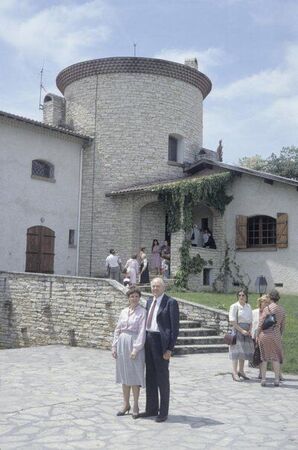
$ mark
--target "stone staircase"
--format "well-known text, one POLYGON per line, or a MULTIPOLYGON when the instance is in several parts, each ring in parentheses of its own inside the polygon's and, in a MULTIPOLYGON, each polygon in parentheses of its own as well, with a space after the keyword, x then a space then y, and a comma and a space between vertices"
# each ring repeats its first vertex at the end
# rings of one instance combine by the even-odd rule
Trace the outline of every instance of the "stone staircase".
POLYGON ((192 320, 187 320, 186 316, 182 313, 180 313, 180 328, 179 335, 174 352, 175 355, 181 355, 195 353, 211 353, 228 352, 228 346, 223 341, 223 337, 218 335, 218 331, 214 329, 201 327, 200 322, 192 320))

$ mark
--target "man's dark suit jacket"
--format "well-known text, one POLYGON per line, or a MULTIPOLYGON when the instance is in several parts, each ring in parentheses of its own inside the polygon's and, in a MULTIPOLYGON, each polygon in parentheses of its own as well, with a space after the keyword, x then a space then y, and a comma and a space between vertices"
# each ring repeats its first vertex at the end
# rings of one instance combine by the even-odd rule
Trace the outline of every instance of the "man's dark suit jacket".
MULTIPOLYGON (((170 297, 163 293, 163 297, 159 308, 157 314, 157 321, 160 332, 162 345, 162 350, 163 354, 168 350, 173 351, 179 332, 179 309, 178 304, 176 300, 170 297)), ((149 298, 146 307, 147 311, 149 311, 153 298, 149 298)))

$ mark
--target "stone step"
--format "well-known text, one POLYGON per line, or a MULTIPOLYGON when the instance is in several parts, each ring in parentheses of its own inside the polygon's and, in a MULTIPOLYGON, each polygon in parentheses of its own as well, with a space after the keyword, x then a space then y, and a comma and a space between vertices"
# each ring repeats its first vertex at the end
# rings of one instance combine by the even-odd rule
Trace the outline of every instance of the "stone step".
POLYGON ((180 337, 180 335, 177 340, 177 344, 180 345, 208 345, 223 344, 223 338, 220 336, 212 335, 210 336, 191 336, 183 337, 185 336, 180 337))
POLYGON ((187 320, 179 320, 180 328, 184 329, 189 328, 198 328, 202 325, 201 324, 199 321, 187 320))
POLYGON ((223 344, 219 344, 215 345, 176 345, 175 347, 174 356, 177 355, 191 354, 198 353, 217 353, 228 352, 229 348, 227 345, 223 344))
POLYGON ((179 331, 179 337, 180 337, 187 336, 185 337, 192 336, 212 336, 216 335, 216 330, 209 328, 205 328, 199 327, 197 328, 180 328, 179 331))

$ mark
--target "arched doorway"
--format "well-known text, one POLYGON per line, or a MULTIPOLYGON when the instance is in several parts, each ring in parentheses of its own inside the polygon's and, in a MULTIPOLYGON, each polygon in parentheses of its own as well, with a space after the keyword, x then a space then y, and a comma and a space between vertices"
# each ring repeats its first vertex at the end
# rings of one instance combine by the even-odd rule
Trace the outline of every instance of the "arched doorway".
POLYGON ((26 272, 45 273, 54 273, 54 258, 55 236, 55 232, 47 227, 41 226, 33 226, 27 230, 26 264, 26 272))

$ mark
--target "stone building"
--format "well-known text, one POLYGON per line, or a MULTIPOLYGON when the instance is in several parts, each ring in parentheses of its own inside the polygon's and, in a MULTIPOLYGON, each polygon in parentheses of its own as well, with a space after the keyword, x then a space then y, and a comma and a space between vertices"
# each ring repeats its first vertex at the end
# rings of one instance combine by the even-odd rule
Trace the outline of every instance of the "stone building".
POLYGON ((295 231, 298 227, 297 182, 222 163, 222 146, 217 152, 203 148, 203 101, 211 89, 211 81, 198 70, 196 60, 189 60, 182 64, 150 58, 121 57, 100 59, 78 63, 64 69, 57 75, 57 85, 62 95, 48 93, 44 98, 42 123, 4 113, 0 114, 0 121, 2 129, 0 140, 1 168, 7 176, 1 179, 2 192, 10 192, 10 196, 2 196, 2 208, 8 212, 1 243, 0 269, 43 272, 42 265, 33 262, 49 260, 48 253, 52 254, 52 271, 56 273, 87 276, 105 276, 104 262, 110 248, 115 247, 124 260, 144 245, 150 255, 152 239, 171 239, 171 261, 173 275, 181 264, 179 250, 185 238, 191 237, 182 230, 170 233, 165 206, 158 194, 161 186, 207 177, 220 173, 231 173, 234 177, 226 191, 233 199, 221 213, 206 201, 199 201, 192 210, 193 222, 199 228, 211 228, 217 248, 190 247, 191 256, 198 254, 207 262, 201 273, 189 276, 189 286, 198 289, 234 289, 242 280, 253 290, 256 277, 264 275, 271 286, 278 285, 288 292, 297 291, 297 239, 295 231), (40 251, 41 241, 51 246, 40 251), (17 168, 20 184, 14 186, 17 168), (19 238, 12 244, 15 232, 19 238), (36 179, 38 169, 42 174, 36 179), (226 265, 227 255, 231 265, 226 265))

